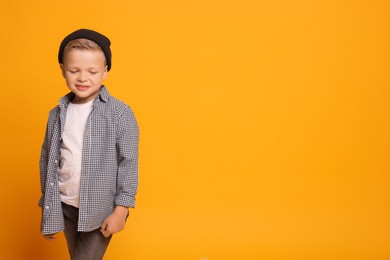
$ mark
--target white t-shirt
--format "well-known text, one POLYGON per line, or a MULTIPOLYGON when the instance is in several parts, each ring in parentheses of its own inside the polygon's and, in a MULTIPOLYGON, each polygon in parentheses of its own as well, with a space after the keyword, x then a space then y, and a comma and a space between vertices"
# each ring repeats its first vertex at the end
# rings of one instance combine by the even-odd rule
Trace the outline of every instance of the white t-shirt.
POLYGON ((78 208, 79 205, 80 181, 83 145, 83 141, 86 123, 89 115, 92 109, 92 105, 93 101, 82 104, 77 104, 69 103, 68 105, 65 125, 62 137, 63 140, 60 149, 61 154, 60 159, 59 188, 62 202, 78 208))

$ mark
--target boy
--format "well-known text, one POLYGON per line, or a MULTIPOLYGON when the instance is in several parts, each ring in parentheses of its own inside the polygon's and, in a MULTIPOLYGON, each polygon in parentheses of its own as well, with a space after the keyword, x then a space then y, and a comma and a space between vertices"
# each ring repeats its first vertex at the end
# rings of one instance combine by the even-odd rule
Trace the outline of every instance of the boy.
POLYGON ((110 95, 102 83, 111 67, 111 59, 110 40, 100 33, 86 29, 80 29, 65 37, 60 46, 58 57, 62 74, 71 92, 59 100, 59 105, 50 111, 40 159, 41 197, 38 205, 42 208, 41 232, 46 239, 55 240, 54 234, 64 230, 70 256, 72 260, 93 260, 102 259, 112 236, 123 229, 129 212, 128 207, 134 207, 138 183, 138 143, 139 135, 137 123, 132 110, 125 104, 110 95))

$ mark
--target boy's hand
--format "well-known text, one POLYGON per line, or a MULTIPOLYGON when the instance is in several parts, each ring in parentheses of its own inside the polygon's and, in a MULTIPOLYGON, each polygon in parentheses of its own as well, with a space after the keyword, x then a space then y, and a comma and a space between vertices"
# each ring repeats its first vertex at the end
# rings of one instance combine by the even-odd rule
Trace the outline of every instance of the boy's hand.
POLYGON ((53 236, 56 234, 46 234, 42 236, 47 240, 51 240, 52 241, 57 239, 53 236))
POLYGON ((121 206, 116 206, 115 210, 114 211, 111 215, 106 218, 102 225, 100 230, 105 237, 109 237, 110 235, 114 234, 123 230, 125 225, 126 219, 128 215, 128 208, 121 206))

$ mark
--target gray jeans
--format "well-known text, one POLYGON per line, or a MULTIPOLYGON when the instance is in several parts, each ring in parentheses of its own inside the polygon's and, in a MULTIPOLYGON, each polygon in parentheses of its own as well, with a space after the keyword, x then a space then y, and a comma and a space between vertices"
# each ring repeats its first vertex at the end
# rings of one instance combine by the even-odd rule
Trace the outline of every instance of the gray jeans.
POLYGON ((71 260, 100 260, 103 258, 112 236, 105 238, 101 233, 99 229, 94 230, 90 232, 77 232, 78 214, 78 208, 62 203, 62 205, 65 223, 65 227, 64 231, 71 260))

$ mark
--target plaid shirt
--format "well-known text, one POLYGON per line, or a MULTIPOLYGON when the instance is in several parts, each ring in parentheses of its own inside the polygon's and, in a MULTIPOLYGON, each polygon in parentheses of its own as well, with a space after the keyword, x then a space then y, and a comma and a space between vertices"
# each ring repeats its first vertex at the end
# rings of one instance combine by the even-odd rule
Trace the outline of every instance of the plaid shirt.
MULTIPOLYGON (((93 102, 92 110, 87 120, 83 143, 79 210, 78 231, 87 232, 99 228, 104 220, 112 213, 116 205, 128 207, 134 207, 138 184, 138 148, 139 132, 137 123, 132 111, 127 105, 110 95, 103 85, 99 94, 93 102)), ((41 230, 42 234, 54 234, 64 229, 64 221, 60 196, 58 175, 59 169, 60 146, 62 139, 62 133, 65 125, 67 106, 75 94, 70 93, 60 99, 59 105, 50 111, 46 132, 41 152, 40 163, 40 181, 42 195, 38 203, 43 209, 41 230)))

